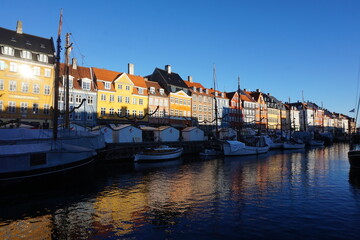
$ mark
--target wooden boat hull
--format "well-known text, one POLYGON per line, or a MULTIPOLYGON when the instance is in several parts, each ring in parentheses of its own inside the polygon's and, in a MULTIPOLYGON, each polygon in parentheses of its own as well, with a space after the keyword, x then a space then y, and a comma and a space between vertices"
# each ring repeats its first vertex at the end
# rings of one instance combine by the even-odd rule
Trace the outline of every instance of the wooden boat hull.
POLYGON ((92 149, 75 146, 64 144, 54 145, 46 143, 39 144, 9 145, 1 145, 0 148, 1 152, 0 157, 0 182, 7 181, 16 181, 63 172, 80 167, 84 166, 93 162, 96 155, 96 152, 92 149))
POLYGON ((159 150, 145 151, 141 153, 136 154, 134 158, 134 161, 160 161, 178 158, 182 155, 183 151, 183 148, 169 148, 171 149, 163 150, 165 149, 159 150))
POLYGON ((350 165, 353 168, 360 168, 360 150, 352 150, 348 152, 348 157, 350 165))
POLYGON ((223 145, 223 149, 225 157, 226 156, 234 156, 251 155, 255 155, 265 153, 269 151, 269 146, 260 147, 246 146, 246 145, 236 148, 232 148, 230 144, 227 142, 226 141, 223 145))

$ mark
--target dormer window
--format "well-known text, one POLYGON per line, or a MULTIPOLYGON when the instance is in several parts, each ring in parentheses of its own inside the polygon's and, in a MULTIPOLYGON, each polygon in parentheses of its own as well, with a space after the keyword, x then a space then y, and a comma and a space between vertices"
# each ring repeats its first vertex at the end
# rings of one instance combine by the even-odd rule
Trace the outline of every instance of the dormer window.
POLYGON ((88 80, 84 80, 83 78, 82 82, 81 86, 82 84, 82 89, 86 90, 90 90, 90 81, 88 80))
POLYGON ((109 82, 105 82, 105 89, 111 89, 111 83, 109 82))
POLYGON ((221 93, 221 97, 224 97, 224 93, 221 93))
POLYGON ((197 87, 193 86, 193 91, 196 92, 196 88, 197 87))
POLYGON ((209 90, 207 88, 206 90, 206 94, 209 94, 209 90))
POLYGON ((202 88, 199 88, 199 92, 202 93, 203 92, 202 88))
POLYGON ((138 92, 139 94, 143 94, 144 92, 142 88, 138 88, 138 92))
POLYGON ((151 94, 155 94, 155 88, 154 87, 150 87, 150 92, 151 94))
POLYGON ((2 48, 2 54, 9 55, 13 56, 14 54, 14 49, 12 47, 4 46, 2 48))
POLYGON ((215 96, 217 97, 218 96, 218 92, 215 92, 215 96))
POLYGON ((164 95, 164 89, 159 89, 160 94, 163 95, 164 95))
POLYGON ((25 59, 32 59, 32 55, 30 51, 22 50, 21 53, 21 57, 25 59))
POLYGON ((47 55, 43 54, 39 54, 38 57, 38 61, 43 62, 48 62, 48 58, 47 55))

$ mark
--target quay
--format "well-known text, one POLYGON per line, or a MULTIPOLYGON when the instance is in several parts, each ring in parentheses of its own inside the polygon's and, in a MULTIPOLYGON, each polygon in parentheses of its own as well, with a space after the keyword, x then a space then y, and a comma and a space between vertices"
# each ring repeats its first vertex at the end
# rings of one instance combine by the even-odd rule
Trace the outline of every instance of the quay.
POLYGON ((208 145, 212 144, 212 141, 208 140, 209 141, 189 141, 167 142, 143 142, 135 143, 137 142, 129 143, 111 143, 107 144, 106 148, 98 152, 98 160, 102 161, 131 160, 135 154, 144 150, 148 148, 156 147, 160 145, 166 145, 172 147, 181 147, 184 149, 183 154, 197 154, 203 150, 208 145))

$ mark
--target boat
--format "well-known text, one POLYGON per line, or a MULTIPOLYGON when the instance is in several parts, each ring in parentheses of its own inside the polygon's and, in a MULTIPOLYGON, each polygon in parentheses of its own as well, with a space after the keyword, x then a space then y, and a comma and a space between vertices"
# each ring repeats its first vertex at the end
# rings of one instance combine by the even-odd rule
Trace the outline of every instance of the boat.
POLYGON ((324 141, 323 140, 319 140, 313 139, 308 142, 309 146, 315 146, 313 147, 318 146, 324 146, 324 141))
MULTIPOLYGON (((78 146, 81 142, 85 142, 83 137, 75 138, 69 144, 65 143, 65 140, 59 137, 58 130, 58 99, 59 77, 60 53, 61 48, 60 43, 60 33, 61 25, 59 25, 59 31, 57 43, 56 66, 56 71, 54 79, 55 83, 53 125, 53 132, 50 138, 43 140, 41 138, 29 140, 20 141, 15 144, 4 144, 0 145, 0 183, 22 180, 42 176, 47 176, 51 174, 62 172, 88 165, 94 161, 94 158, 97 154, 94 148, 91 148, 78 146)), ((61 12, 60 19, 63 17, 61 12)))
POLYGON ((271 137, 267 135, 264 136, 266 144, 271 148, 269 149, 278 149, 283 147, 283 142, 279 139, 275 139, 275 140, 271 137))
POLYGON ((305 148, 305 144, 303 143, 298 142, 291 140, 293 141, 287 141, 283 143, 283 149, 301 149, 305 148))
POLYGON ((249 155, 253 155, 260 154, 268 152, 270 147, 267 145, 250 146, 245 144, 245 143, 238 141, 230 141, 228 140, 223 142, 223 151, 225 156, 236 156, 249 155))
POLYGON ((177 158, 181 156, 183 152, 183 148, 181 147, 170 147, 166 145, 160 145, 159 147, 146 149, 142 152, 135 154, 134 159, 135 162, 142 161, 159 161, 177 158))
POLYGON ((353 168, 360 169, 360 150, 358 149, 354 150, 350 150, 348 153, 348 158, 351 168, 353 168))
POLYGON ((220 150, 218 150, 211 148, 206 148, 201 152, 199 153, 201 157, 205 157, 203 158, 210 157, 219 156, 223 154, 220 150))

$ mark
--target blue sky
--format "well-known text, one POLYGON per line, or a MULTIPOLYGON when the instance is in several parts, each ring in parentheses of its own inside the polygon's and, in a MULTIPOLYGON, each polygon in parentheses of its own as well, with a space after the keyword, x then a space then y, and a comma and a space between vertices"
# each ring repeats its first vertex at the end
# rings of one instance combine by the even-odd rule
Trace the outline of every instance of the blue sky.
POLYGON ((63 8, 63 44, 65 32, 71 32, 74 44, 73 57, 78 58, 78 63, 83 66, 104 68, 126 73, 128 63, 135 64, 135 74, 144 76, 152 73, 155 67, 164 68, 168 63, 185 81, 190 74, 194 80, 209 88, 213 86, 213 65, 216 65, 218 90, 231 92, 237 90, 237 76, 241 77, 241 87, 252 90, 259 89, 266 93, 270 93, 282 101, 295 101, 304 99, 312 101, 332 111, 355 116, 348 111, 354 108, 357 96, 360 60, 360 1, 354 0, 232 0, 183 0, 179 1, 159 0, 150 1, 146 0, 90 1, 2 1, 1 27, 15 30, 17 20, 23 20, 23 32, 56 39, 60 9, 63 8))

